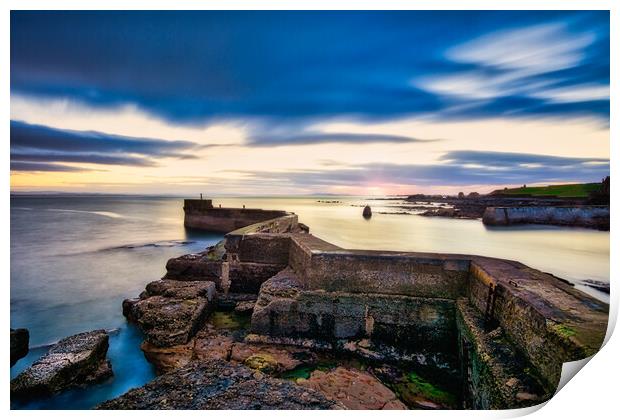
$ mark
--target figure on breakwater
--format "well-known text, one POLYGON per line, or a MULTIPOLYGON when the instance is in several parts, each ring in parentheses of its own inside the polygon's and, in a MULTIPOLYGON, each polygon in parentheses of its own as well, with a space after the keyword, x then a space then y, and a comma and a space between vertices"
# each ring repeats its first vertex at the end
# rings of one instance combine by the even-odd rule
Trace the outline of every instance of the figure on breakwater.
MULTIPOLYGON (((159 407, 158 395, 195 389, 193 383, 176 385, 175 372, 180 366, 190 370, 206 368, 190 361, 219 359, 235 366, 240 363, 270 375, 283 375, 316 359, 318 352, 333 352, 340 357, 347 354, 366 360, 375 378, 392 377, 391 387, 398 390, 398 378, 408 378, 422 388, 419 377, 399 371, 394 366, 406 364, 443 384, 457 385, 460 394, 456 400, 443 399, 443 404, 465 408, 492 409, 518 408, 538 404, 550 398, 557 388, 563 363, 591 356, 600 348, 606 331, 608 306, 574 288, 567 282, 514 261, 467 255, 341 249, 308 233, 295 214, 258 210, 197 207, 185 200, 185 212, 193 224, 211 229, 220 221, 227 226, 242 222, 248 210, 256 222, 229 232, 221 243, 199 254, 192 254, 168 260, 166 278, 150 283, 140 297, 123 302, 124 313, 145 332, 146 339, 142 346, 147 358, 168 376, 103 406, 107 408, 159 407), (248 333, 241 341, 217 331, 213 312, 225 307, 253 308, 248 333), (226 210, 236 223, 231 223, 220 210, 226 210)), ((364 373, 333 370, 326 375, 312 374, 306 383, 300 380, 297 385, 309 386, 345 407, 355 390, 346 385, 346 380, 364 373), (340 381, 337 392, 327 392, 321 381, 340 381)), ((392 406, 394 396, 383 389, 384 401, 368 407, 392 406)), ((441 403, 436 400, 423 402, 424 407, 441 403)), ((264 382, 261 386, 272 387, 278 384, 264 382)), ((187 406, 179 400, 175 407, 187 406)), ((406 390, 415 385, 407 381, 406 390)))

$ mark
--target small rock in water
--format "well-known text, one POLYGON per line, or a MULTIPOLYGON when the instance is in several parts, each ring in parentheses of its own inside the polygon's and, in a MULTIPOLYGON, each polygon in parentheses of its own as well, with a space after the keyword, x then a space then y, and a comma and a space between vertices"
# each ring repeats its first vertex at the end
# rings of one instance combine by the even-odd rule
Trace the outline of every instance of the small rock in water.
POLYGON ((363 217, 367 219, 371 218, 372 216, 372 211, 370 206, 368 205, 367 204, 364 208, 363 213, 363 217))
POLYGON ((81 386, 102 381, 113 375, 110 361, 106 358, 108 347, 108 335, 104 329, 74 335, 61 340, 50 348, 47 354, 43 356, 27 369, 12 380, 10 385, 12 397, 28 399, 36 397, 54 394, 70 387, 81 386))

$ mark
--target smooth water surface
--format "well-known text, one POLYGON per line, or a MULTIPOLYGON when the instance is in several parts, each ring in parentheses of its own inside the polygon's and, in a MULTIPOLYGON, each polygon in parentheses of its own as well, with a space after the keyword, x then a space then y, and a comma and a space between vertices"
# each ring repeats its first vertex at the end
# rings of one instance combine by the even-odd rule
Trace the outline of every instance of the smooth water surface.
MULTIPOLYGON (((44 353, 47 345, 69 335, 99 328, 111 330, 109 355, 116 376, 109 382, 85 389, 66 392, 52 398, 23 405, 14 403, 13 408, 88 408, 143 384, 155 376, 139 347, 142 337, 135 328, 127 324, 121 313, 121 303, 124 298, 137 296, 148 282, 161 278, 168 258, 199 251, 221 239, 222 235, 186 230, 183 226, 182 198, 168 197, 97 196, 35 197, 13 196, 11 200, 11 328, 29 328, 31 336, 31 352, 11 369, 12 378, 44 353)), ((345 248, 476 254, 513 259, 574 282, 583 290, 607 302, 609 297, 579 283, 583 278, 609 282, 609 233, 585 229, 542 226, 487 228, 478 220, 464 220, 381 213, 399 211, 397 201, 368 199, 361 197, 306 197, 302 198, 222 198, 213 200, 216 206, 279 209, 297 213, 313 234, 345 248), (362 206, 366 204, 373 206, 373 217, 369 220, 362 219, 362 206), (339 201, 335 203, 322 203, 318 200, 339 201)))
POLYGON ((121 303, 123 299, 137 296, 148 282, 161 278, 165 271, 165 263, 169 258, 201 250, 221 239, 222 235, 186 230, 183 226, 182 200, 167 198, 121 197, 11 197, 11 327, 29 328, 31 352, 11 369, 12 378, 47 351, 47 345, 69 335, 100 328, 111 330, 109 355, 115 375, 112 381, 86 389, 67 392, 55 397, 24 405, 13 402, 13 408, 90 408, 98 403, 122 394, 131 388, 142 385, 154 377, 154 371, 139 349, 143 337, 136 328, 128 324, 122 315, 121 303))

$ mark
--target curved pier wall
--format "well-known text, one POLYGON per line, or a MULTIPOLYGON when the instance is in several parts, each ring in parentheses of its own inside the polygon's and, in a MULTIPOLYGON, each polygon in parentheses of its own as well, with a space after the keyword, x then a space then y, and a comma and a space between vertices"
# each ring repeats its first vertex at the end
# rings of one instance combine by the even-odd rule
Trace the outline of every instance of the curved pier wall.
POLYGON ((490 225, 531 224, 549 224, 609 229, 609 225, 610 211, 609 206, 579 206, 563 207, 547 206, 545 207, 487 207, 483 215, 483 224, 490 225))
POLYGON ((193 228, 216 232, 226 233, 258 223, 288 215, 285 211, 254 209, 227 208, 213 207, 212 200, 186 199, 184 202, 184 225, 189 228, 193 228))
POLYGON ((268 279, 274 276, 288 265, 290 244, 290 235, 295 232, 301 232, 303 228, 299 225, 297 215, 281 212, 285 215, 271 219, 252 224, 233 231, 225 235, 224 246, 226 253, 226 260, 222 265, 222 288, 228 293, 243 293, 258 294, 261 285, 268 279))

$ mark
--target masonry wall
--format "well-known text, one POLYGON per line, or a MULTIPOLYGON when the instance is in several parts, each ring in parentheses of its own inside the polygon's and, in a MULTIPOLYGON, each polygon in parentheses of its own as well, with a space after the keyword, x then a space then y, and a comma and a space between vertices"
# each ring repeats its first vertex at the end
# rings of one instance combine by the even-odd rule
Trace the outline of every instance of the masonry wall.
POLYGON ((590 227, 594 227, 604 229, 609 229, 609 225, 610 211, 609 206, 594 206, 546 207, 538 206, 536 207, 488 207, 483 214, 483 222, 487 225, 499 225, 522 224, 528 223, 535 224, 551 224, 590 227))
POLYGON ((213 207, 210 200, 185 200, 184 207, 184 224, 186 227, 206 230, 214 232, 219 232, 226 233, 258 223, 288 215, 288 213, 283 211, 279 211, 256 209, 223 208, 213 207))
MULTIPOLYGON (((318 340, 348 349, 354 349, 369 357, 385 354, 381 346, 392 346, 413 355, 414 359, 464 378, 464 392, 472 408, 500 408, 533 405, 552 395, 558 382, 563 362, 581 359, 592 355, 600 348, 605 334, 609 306, 582 293, 566 282, 517 262, 469 255, 410 253, 382 251, 345 250, 302 231, 295 215, 286 214, 254 223, 227 234, 224 245, 226 253, 220 264, 220 286, 226 292, 259 293, 252 319, 252 333, 269 338, 318 340), (462 362, 460 375, 454 370, 458 360, 462 362)), ((192 261, 188 258, 169 268, 200 276, 211 275, 214 267, 207 261, 192 261), (185 263, 196 264, 196 271, 186 267, 185 263)))
POLYGON ((469 261, 458 256, 451 257, 438 254, 406 253, 379 251, 346 250, 332 249, 327 245, 319 243, 318 248, 307 246, 307 239, 303 236, 294 236, 290 252, 290 265, 303 280, 306 288, 355 293, 375 293, 410 296, 455 299, 465 293, 466 283, 469 273, 469 261))
POLYGON ((600 349, 604 337, 608 314, 608 305, 589 297, 566 282, 517 262, 489 258, 473 257, 468 285, 468 298, 472 305, 488 318, 488 329, 500 325, 507 337, 526 357, 539 374, 548 389, 555 389, 560 379, 562 364, 567 361, 579 360, 590 356, 600 349))
POLYGON ((291 239, 291 233, 300 231, 297 215, 286 213, 286 215, 245 226, 229 233, 225 236, 224 245, 226 252, 226 260, 223 264, 223 270, 222 289, 230 293, 258 294, 261 286, 266 280, 274 276, 288 265, 291 239))

